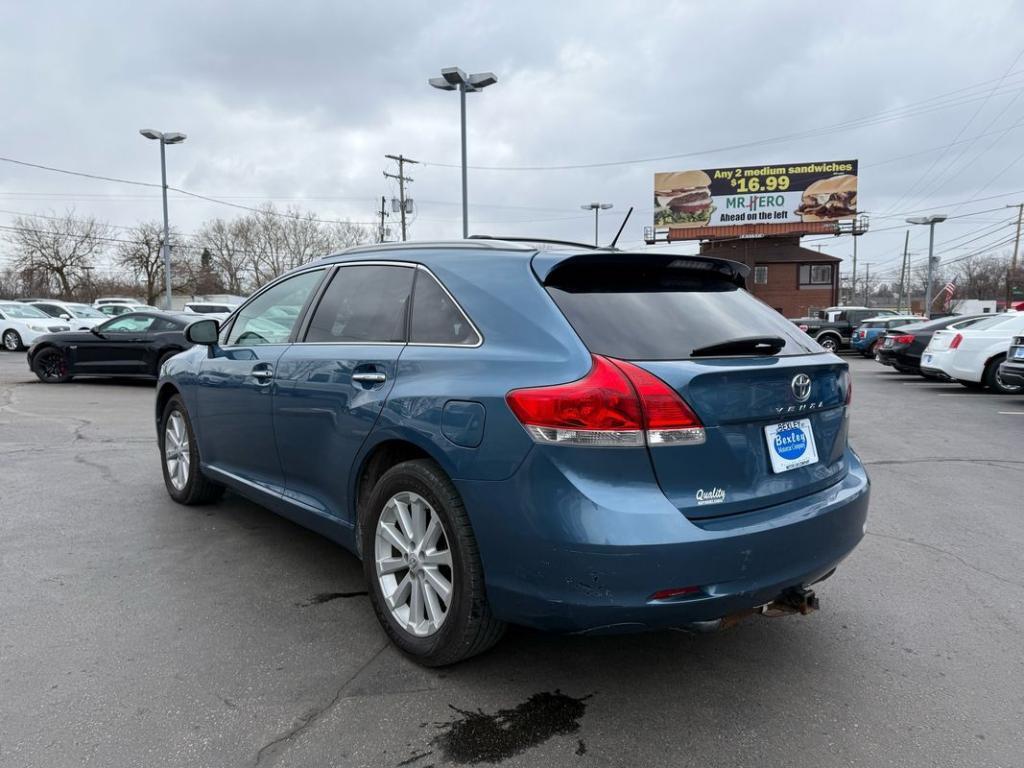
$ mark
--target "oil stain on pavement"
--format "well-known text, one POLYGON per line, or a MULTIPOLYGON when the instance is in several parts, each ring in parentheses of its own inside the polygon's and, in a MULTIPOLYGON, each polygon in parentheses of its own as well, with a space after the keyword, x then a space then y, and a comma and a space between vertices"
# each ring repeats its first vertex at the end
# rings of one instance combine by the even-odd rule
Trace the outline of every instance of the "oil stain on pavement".
POLYGON ((308 600, 295 604, 300 607, 308 607, 321 604, 339 599, 345 599, 369 595, 367 591, 353 591, 351 592, 318 593, 308 600))
MULTIPOLYGON (((442 752, 446 759, 457 764, 497 763, 542 743, 555 736, 577 733, 590 696, 575 698, 557 691, 534 694, 526 701, 511 709, 500 709, 493 713, 467 711, 451 706, 460 715, 458 719, 440 725, 442 731, 429 742, 442 752)), ((587 749, 580 739, 576 753, 582 755, 587 749)))

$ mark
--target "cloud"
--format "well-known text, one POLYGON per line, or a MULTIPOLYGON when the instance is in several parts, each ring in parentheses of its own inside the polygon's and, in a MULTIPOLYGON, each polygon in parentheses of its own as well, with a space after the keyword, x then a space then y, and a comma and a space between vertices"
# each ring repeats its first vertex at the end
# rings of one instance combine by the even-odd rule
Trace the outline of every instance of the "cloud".
MULTIPOLYGON (((470 164, 511 166, 576 164, 692 152, 754 142, 874 115, 1003 75, 1017 54, 1005 33, 1024 24, 1024 8, 1010 1, 971 5, 951 2, 863 3, 838 9, 800 2, 753 3, 467 2, 446 4, 298 2, 288 4, 183 2, 159 7, 99 0, 42 14, 31 4, 7 7, 0 56, 5 76, 0 88, 7 111, 1 155, 134 179, 159 180, 156 147, 136 134, 143 125, 187 132, 188 142, 168 150, 169 180, 176 185, 255 206, 267 198, 309 206, 325 217, 371 221, 381 198, 397 191, 382 175, 385 153, 402 153, 425 163, 411 168, 415 237, 452 237, 460 234, 459 171, 436 164, 459 162, 458 95, 429 89, 425 81, 445 65, 497 72, 499 84, 467 98, 470 164)), ((859 157, 863 165, 861 205, 873 211, 930 207, 967 199, 1018 157, 1024 113, 1023 76, 1016 75, 994 96, 925 114, 780 142, 656 163, 561 171, 471 171, 473 230, 590 239, 593 218, 578 206, 594 199, 615 203, 602 228, 609 238, 629 205, 638 209, 623 239, 636 243, 650 217, 651 178, 655 170, 859 157), (943 152, 913 154, 950 143, 965 125, 961 138, 991 134, 943 152)), ((4 166, 0 168, 0 210, 60 210, 69 205, 120 225, 160 215, 155 192, 4 166)), ((171 217, 186 232, 212 216, 232 216, 232 209, 194 200, 172 199, 171 217)), ((894 230, 862 237, 859 257, 881 266, 895 260, 903 234, 894 230)), ((983 196, 1019 189, 1020 163, 997 179, 983 196)), ((944 225, 951 238, 983 224, 967 218, 944 225)), ((848 240, 825 241, 838 256, 850 253, 848 240)), ((875 218, 875 230, 900 220, 875 218)), ((961 212, 994 206, 978 203, 961 212)))

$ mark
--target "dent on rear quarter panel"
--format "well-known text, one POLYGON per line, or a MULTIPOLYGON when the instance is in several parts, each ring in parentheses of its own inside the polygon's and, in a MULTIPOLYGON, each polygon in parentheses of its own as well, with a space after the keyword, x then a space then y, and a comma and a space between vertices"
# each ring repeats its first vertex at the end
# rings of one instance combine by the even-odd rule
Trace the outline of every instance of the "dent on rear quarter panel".
POLYGON ((483 335, 483 345, 476 347, 408 345, 398 360, 396 383, 385 405, 371 444, 377 444, 385 434, 413 433, 427 443, 454 479, 499 480, 511 477, 534 444, 506 405, 505 396, 512 389, 565 382, 581 378, 591 367, 590 354, 530 271, 530 252, 496 253, 458 250, 438 256, 425 251, 421 260, 453 295, 483 335), (457 445, 442 434, 443 409, 451 401, 478 402, 484 409, 482 437, 476 447, 457 445))

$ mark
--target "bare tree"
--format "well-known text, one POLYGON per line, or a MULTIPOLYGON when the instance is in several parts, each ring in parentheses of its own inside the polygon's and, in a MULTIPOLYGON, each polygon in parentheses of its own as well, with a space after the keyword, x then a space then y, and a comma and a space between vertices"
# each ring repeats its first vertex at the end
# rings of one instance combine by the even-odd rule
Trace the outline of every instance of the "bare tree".
MULTIPOLYGON (((116 263, 127 270, 144 289, 147 304, 156 304, 158 298, 164 291, 164 266, 162 249, 163 233, 162 225, 156 222, 144 222, 139 224, 120 240, 116 249, 116 263)), ((170 238, 172 261, 172 276, 175 282, 183 284, 187 281, 187 268, 180 275, 173 265, 179 261, 179 254, 184 248, 176 231, 171 229, 170 238)), ((174 285, 172 289, 180 289, 182 285, 174 285)))
POLYGON ((72 209, 61 216, 20 216, 14 219, 11 230, 6 237, 14 253, 14 267, 25 275, 28 283, 43 284, 58 291, 62 296, 71 297, 78 286, 86 280, 89 268, 93 267, 96 259, 104 251, 110 228, 93 217, 77 217, 72 209))
POLYGON ((242 295, 247 293, 251 282, 249 272, 249 257, 246 251, 246 243, 250 238, 247 230, 248 226, 245 220, 229 222, 219 218, 205 223, 193 240, 194 247, 209 254, 210 268, 217 275, 222 286, 229 294, 242 295))

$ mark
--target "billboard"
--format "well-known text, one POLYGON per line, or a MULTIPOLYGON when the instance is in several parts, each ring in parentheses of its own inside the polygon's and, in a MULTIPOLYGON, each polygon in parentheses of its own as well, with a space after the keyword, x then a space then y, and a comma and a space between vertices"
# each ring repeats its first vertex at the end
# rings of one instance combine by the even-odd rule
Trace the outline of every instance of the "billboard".
POLYGON ((660 228, 708 228, 755 224, 798 225, 802 223, 835 221, 855 217, 857 207, 857 160, 796 164, 783 164, 656 173, 654 179, 654 225, 660 228))

